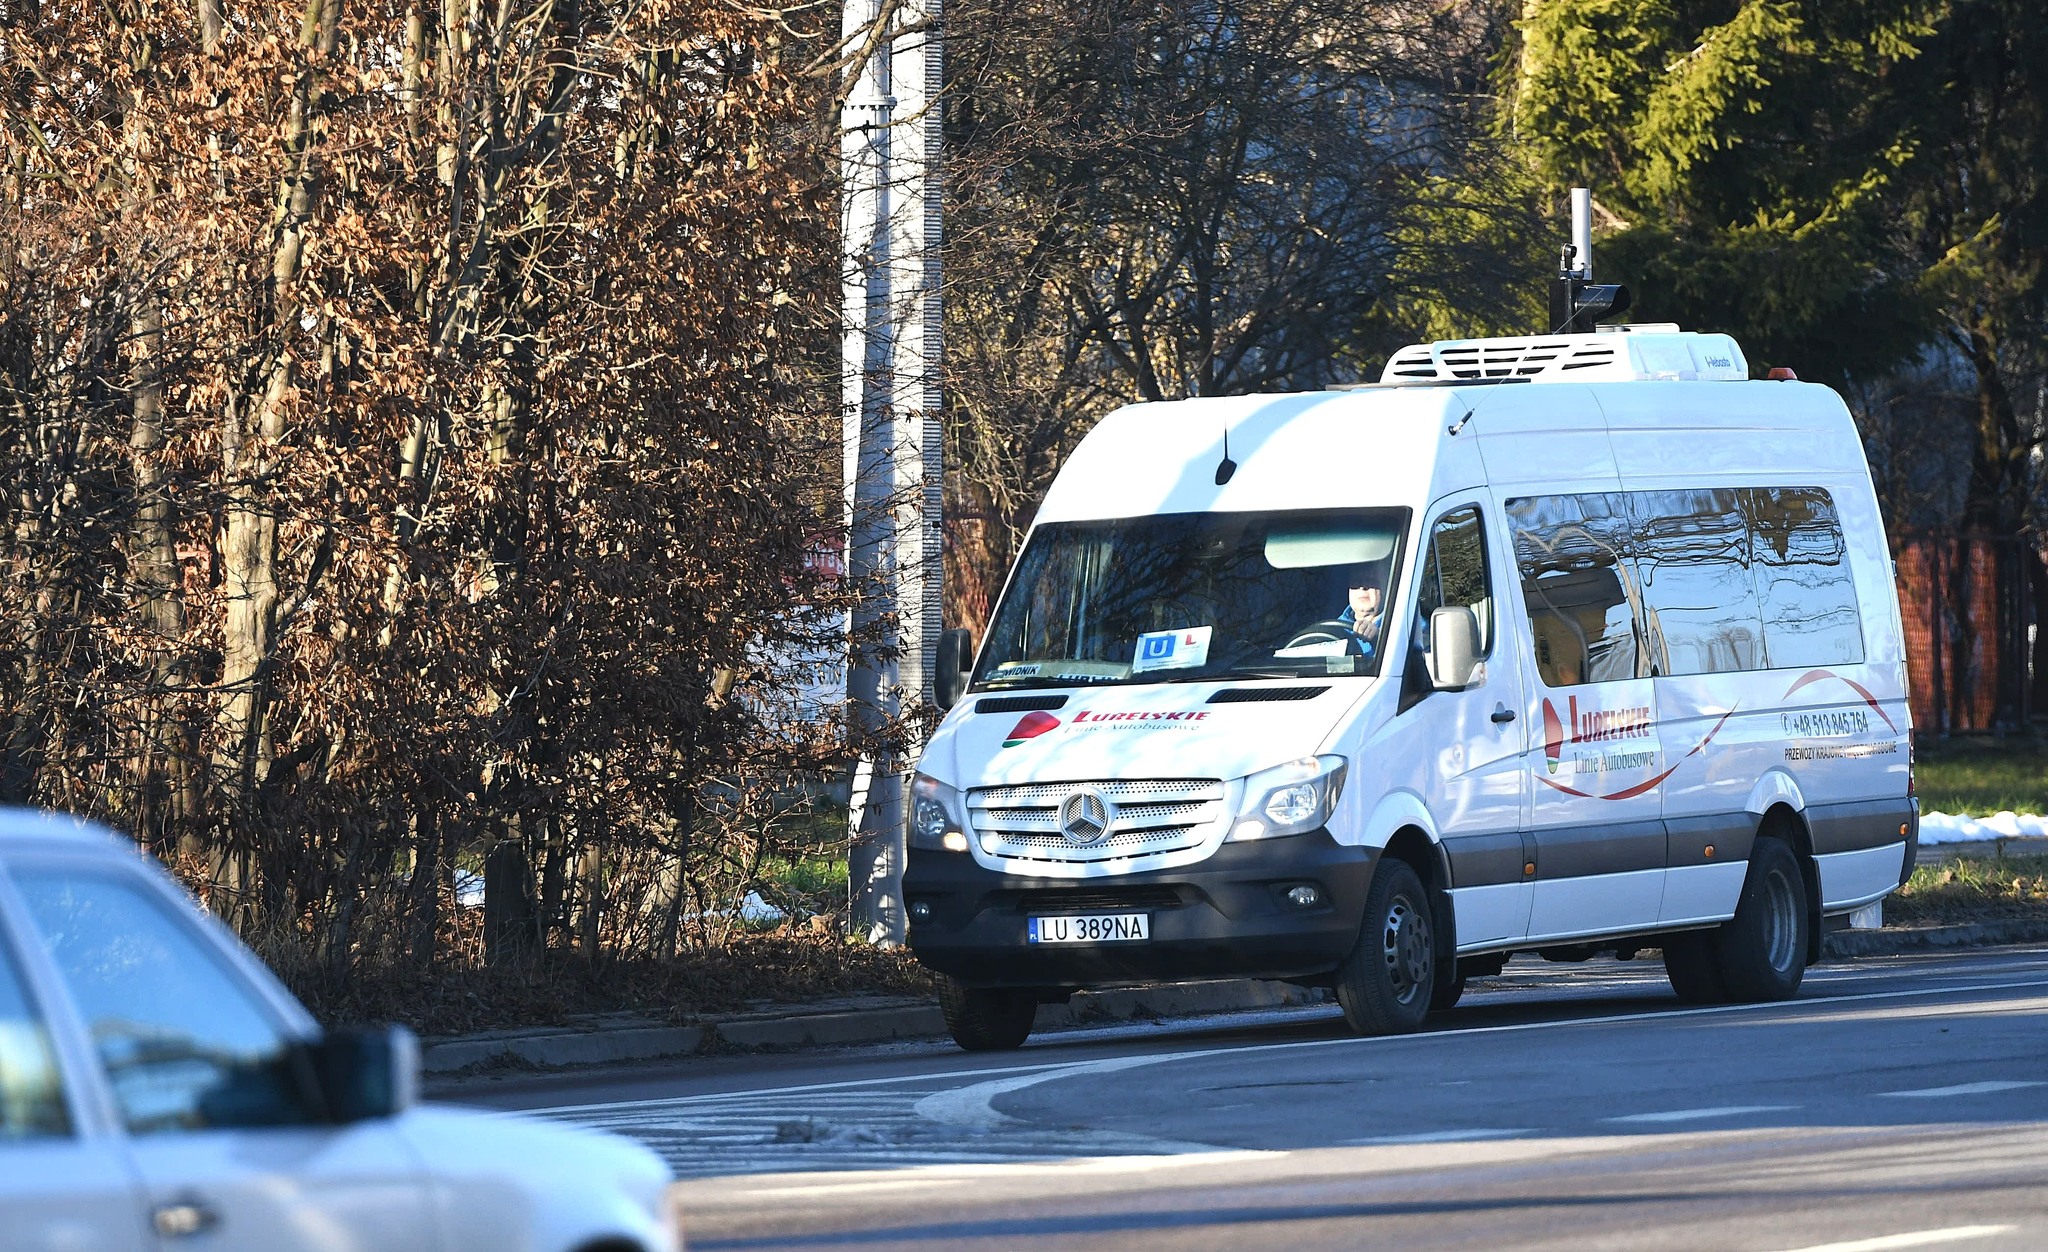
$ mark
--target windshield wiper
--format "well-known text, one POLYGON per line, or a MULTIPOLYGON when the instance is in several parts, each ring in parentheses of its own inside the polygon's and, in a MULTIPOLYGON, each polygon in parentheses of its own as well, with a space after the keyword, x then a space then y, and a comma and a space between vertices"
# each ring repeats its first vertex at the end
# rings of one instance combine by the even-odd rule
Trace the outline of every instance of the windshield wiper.
POLYGON ((1121 678, 1108 675, 1021 675, 1010 677, 996 677, 984 681, 976 690, 985 690, 999 686, 1010 689, 1031 689, 1066 686, 1097 685, 1125 681, 1121 678))
POLYGON ((1296 678, 1324 678, 1333 676, 1322 671, 1305 668, 1286 668, 1274 666, 1235 666, 1226 672, 1228 677, 1237 678, 1266 678, 1273 679, 1296 678))

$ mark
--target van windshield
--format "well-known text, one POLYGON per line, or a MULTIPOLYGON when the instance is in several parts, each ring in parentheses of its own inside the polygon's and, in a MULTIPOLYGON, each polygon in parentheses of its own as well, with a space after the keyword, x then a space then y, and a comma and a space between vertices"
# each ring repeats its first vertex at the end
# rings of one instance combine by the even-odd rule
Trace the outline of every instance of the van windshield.
POLYGON ((975 675, 975 689, 1189 681, 1231 677, 1285 677, 1377 674, 1385 651, 1382 629, 1410 512, 1404 509, 1171 514, 1112 520, 1048 523, 1035 528, 992 623, 975 675))

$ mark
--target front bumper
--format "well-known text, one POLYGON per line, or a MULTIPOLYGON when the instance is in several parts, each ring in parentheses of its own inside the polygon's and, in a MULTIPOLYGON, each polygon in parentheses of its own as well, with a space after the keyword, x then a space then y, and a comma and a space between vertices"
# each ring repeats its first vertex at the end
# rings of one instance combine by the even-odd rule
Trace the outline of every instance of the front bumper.
POLYGON ((1206 861, 1179 868, 1103 878, 1067 880, 1012 876, 984 869, 965 853, 911 850, 903 880, 906 904, 913 910, 908 942, 922 964, 974 986, 1077 988, 1106 984, 1208 977, 1304 978, 1331 972, 1354 946, 1379 850, 1340 845, 1323 829, 1308 834, 1224 845, 1206 861), (1038 945, 1025 940, 1029 916, 1122 912, 1150 914, 1150 940, 1084 945, 1038 945), (1323 895, 1319 905, 1304 909, 1285 901, 1287 890, 1312 883, 1323 895), (930 911, 925 920, 915 920, 920 904, 930 911))

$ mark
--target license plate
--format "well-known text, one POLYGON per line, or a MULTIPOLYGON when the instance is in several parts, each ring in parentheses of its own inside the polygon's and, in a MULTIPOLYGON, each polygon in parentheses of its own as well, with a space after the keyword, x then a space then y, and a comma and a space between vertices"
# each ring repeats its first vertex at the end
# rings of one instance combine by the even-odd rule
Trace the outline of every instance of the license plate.
POLYGON ((1140 913, 1029 917, 1027 938, 1029 943, 1088 943, 1142 941, 1149 939, 1149 915, 1140 913))

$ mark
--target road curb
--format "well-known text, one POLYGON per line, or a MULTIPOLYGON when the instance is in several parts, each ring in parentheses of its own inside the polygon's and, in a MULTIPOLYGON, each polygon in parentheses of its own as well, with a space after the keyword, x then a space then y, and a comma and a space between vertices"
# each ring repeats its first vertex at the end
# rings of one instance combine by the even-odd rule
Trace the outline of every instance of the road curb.
POLYGON ((2048 941, 2048 920, 2014 919, 1959 925, 1835 931, 1823 937, 1826 955, 1842 957, 1891 955, 1910 951, 2048 941))
MULTIPOLYGON (((932 1000, 905 1000, 869 1008, 797 1009, 722 1016, 679 1027, 637 1021, 594 1028, 493 1032, 428 1041, 421 1051, 425 1073, 441 1077, 508 1069, 550 1069, 709 1054, 724 1051, 778 1050, 871 1043, 944 1035, 944 1018, 932 1000)), ((1146 1020, 1324 1002, 1327 992, 1259 980, 1233 979, 1164 984, 1138 988, 1075 993, 1067 1003, 1040 1006, 1034 1029, 1043 1030, 1115 1021, 1146 1020)))

